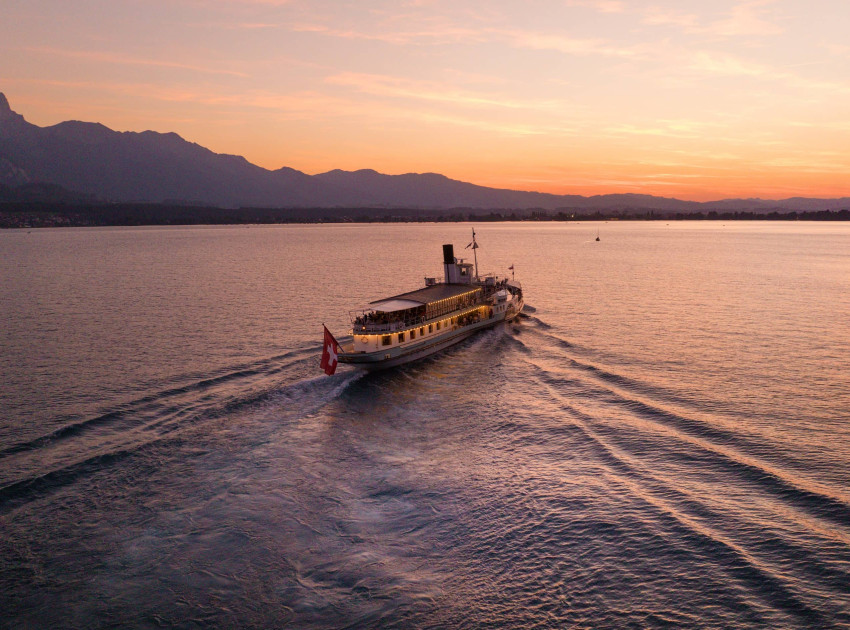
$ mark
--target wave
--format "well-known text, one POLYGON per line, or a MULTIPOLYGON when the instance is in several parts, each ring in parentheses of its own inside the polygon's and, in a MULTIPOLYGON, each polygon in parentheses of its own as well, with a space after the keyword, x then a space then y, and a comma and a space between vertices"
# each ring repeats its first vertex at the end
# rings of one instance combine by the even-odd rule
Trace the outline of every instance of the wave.
POLYGON ((546 330, 550 330, 554 327, 538 317, 534 316, 529 316, 524 319, 534 324, 538 327, 546 330))
POLYGON ((688 409, 698 416, 703 415, 701 408, 705 406, 670 389, 615 372, 583 356, 593 354, 592 349, 581 346, 552 333, 535 330, 536 334, 548 342, 545 346, 535 345, 534 349, 545 358, 550 356, 556 363, 537 365, 556 378, 568 371, 571 375, 577 370, 593 378, 593 382, 602 385, 603 389, 594 393, 619 396, 617 400, 633 406, 634 410, 676 425, 682 431, 723 444, 732 444, 742 447, 751 447, 752 443, 736 432, 718 425, 719 416, 714 415, 701 419, 674 412, 671 407, 688 409), (569 354, 552 352, 552 347, 570 351, 569 354), (657 405, 644 400, 658 401, 657 405))
MULTIPOLYGON (((245 364, 233 367, 224 373, 202 377, 198 380, 179 386, 156 391, 108 410, 99 415, 59 427, 51 432, 27 441, 16 444, 0 451, 0 458, 19 453, 38 449, 66 438, 71 438, 106 425, 113 425, 124 419, 151 413, 158 417, 185 409, 184 403, 163 409, 159 407, 166 401, 185 395, 194 395, 236 381, 243 381, 257 375, 270 376, 282 372, 307 355, 315 355, 320 347, 289 352, 278 356, 262 359, 252 364, 245 364)), ((138 422, 144 422, 139 417, 138 422)))
POLYGON ((0 488, 0 514, 7 513, 35 498, 72 483, 83 477, 123 461, 134 453, 136 449, 115 451, 91 457, 67 466, 14 482, 0 488))
POLYGON ((320 349, 318 345, 259 360, 253 364, 237 366, 192 382, 150 393, 89 418, 59 428, 49 433, 4 449, 0 454, 0 473, 5 483, 0 489, 0 513, 9 511, 35 497, 72 483, 87 475, 118 463, 149 446, 179 441, 184 431, 268 402, 286 412, 276 414, 276 419, 304 417, 339 397, 365 373, 355 370, 341 369, 335 377, 305 375, 318 369, 316 358, 320 349), (297 405, 281 404, 282 400, 297 401, 297 405), (279 380, 281 375, 286 377, 282 385, 279 380))
MULTIPOLYGON (((618 436, 604 431, 597 418, 571 405, 566 396, 547 384, 552 401, 574 421, 563 426, 549 427, 549 431, 563 432, 573 443, 578 435, 612 474, 612 485, 624 487, 629 495, 640 502, 643 522, 648 525, 647 515, 652 514, 659 525, 706 556, 719 560, 730 576, 747 583, 748 587, 767 599, 775 606, 794 616, 817 625, 826 621, 825 617, 806 601, 805 594, 797 593, 797 581, 788 575, 787 566, 773 565, 773 558, 796 558, 795 569, 823 583, 840 588, 850 577, 843 567, 821 562, 808 542, 792 537, 780 538, 753 526, 752 521, 729 523, 735 517, 707 503, 676 480, 653 468, 653 460, 642 459, 644 444, 633 452, 618 436)), ((798 487, 768 470, 735 459, 725 459, 724 473, 738 474, 743 466, 748 471, 747 481, 760 483, 764 489, 800 509, 807 509, 808 516, 832 518, 845 526, 847 506, 828 497, 798 487), (781 483, 782 492, 777 492, 777 483, 781 483)), ((827 540, 834 541, 835 532, 821 532, 827 540)), ((739 514, 736 518, 747 518, 747 514, 739 514)))
MULTIPOLYGON (((527 356, 523 359, 533 370, 536 378, 562 407, 574 414, 580 413, 571 403, 582 399, 618 407, 628 412, 622 419, 636 418, 656 423, 665 429, 665 435, 675 437, 678 447, 686 449, 680 454, 670 450, 664 452, 667 458, 683 457, 702 466, 736 477, 740 482, 753 485, 810 517, 825 519, 844 527, 850 527, 850 504, 845 498, 766 461, 782 462, 783 455, 773 451, 770 446, 717 424, 717 417, 694 417, 678 407, 686 407, 682 400, 663 388, 647 384, 571 356, 560 356, 557 364, 527 356), (580 378, 581 374, 593 376, 590 384, 580 378)), ((561 348, 561 339, 546 334, 561 348)), ((539 353, 547 354, 547 349, 534 348, 539 353)), ((615 438, 617 428, 610 431, 615 438)), ((594 422, 588 415, 585 420, 594 422)))

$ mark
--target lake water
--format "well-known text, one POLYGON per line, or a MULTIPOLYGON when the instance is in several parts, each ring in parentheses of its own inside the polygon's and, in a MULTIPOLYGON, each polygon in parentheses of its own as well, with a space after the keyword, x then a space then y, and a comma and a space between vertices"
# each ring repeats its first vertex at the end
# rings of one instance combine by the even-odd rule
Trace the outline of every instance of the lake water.
POLYGON ((850 628, 850 225, 843 223, 610 222, 598 224, 516 223, 477 225, 480 271, 505 273, 512 263, 523 285, 530 317, 480 334, 436 357, 400 369, 366 375, 345 367, 329 378, 318 369, 322 322, 340 337, 348 333, 348 312, 371 300, 420 287, 424 276, 441 275, 441 244, 453 242, 459 256, 470 239, 469 224, 429 224, 72 229, 0 231, 0 627, 35 627, 560 628, 850 628))

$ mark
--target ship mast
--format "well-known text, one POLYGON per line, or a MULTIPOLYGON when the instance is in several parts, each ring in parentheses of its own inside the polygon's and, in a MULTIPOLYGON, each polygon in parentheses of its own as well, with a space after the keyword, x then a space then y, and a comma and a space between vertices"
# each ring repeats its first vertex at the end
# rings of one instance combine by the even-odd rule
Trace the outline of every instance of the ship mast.
POLYGON ((478 274, 477 255, 476 251, 478 247, 477 243, 475 239, 475 232, 473 227, 472 229, 472 242, 471 244, 473 249, 475 268, 475 279, 477 282, 479 278, 478 274))

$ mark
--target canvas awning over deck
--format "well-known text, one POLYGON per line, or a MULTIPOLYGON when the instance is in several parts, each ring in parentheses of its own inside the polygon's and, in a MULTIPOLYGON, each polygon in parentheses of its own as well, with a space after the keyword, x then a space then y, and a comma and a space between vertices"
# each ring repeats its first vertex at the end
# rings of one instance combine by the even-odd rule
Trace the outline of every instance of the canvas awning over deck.
POLYGON ((445 284, 441 283, 413 291, 371 302, 370 307, 383 312, 392 312, 416 307, 455 297, 478 290, 480 287, 469 284, 445 284))
POLYGON ((387 299, 380 301, 371 303, 370 306, 379 312, 389 313, 406 310, 411 308, 415 308, 423 305, 423 302, 400 299, 387 299))

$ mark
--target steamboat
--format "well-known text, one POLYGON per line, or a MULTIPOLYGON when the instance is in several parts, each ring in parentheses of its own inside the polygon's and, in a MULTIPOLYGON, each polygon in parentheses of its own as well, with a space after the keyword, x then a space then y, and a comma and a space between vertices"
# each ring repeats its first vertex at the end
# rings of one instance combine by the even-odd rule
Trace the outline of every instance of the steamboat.
POLYGON ((477 266, 477 246, 474 230, 472 246, 475 263, 471 263, 455 257, 453 244, 443 245, 443 281, 439 283, 436 278, 425 278, 425 287, 372 302, 367 309, 350 313, 352 325, 351 333, 352 341, 338 346, 338 361, 371 370, 393 367, 429 356, 461 341, 479 331, 516 318, 522 311, 524 304, 521 284, 513 278, 500 278, 493 274, 479 277, 477 266))

